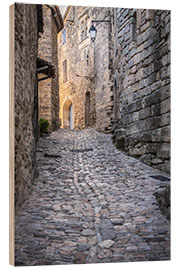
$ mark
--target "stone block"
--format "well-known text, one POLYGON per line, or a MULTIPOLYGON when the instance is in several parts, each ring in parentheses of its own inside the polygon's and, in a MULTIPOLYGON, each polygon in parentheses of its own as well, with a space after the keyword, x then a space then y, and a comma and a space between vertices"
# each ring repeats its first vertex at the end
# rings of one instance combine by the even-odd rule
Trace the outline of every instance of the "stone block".
POLYGON ((148 142, 152 141, 151 140, 151 136, 152 134, 151 130, 150 132, 146 131, 148 132, 143 132, 141 135, 141 141, 148 142))
POLYGON ((160 208, 163 214, 165 214, 168 219, 170 219, 170 208, 171 200, 170 198, 171 194, 170 189, 170 185, 168 185, 163 188, 159 188, 154 194, 156 198, 160 208))
POLYGON ((162 65, 164 66, 168 64, 169 62, 168 58, 168 54, 165 54, 162 58, 162 65))
POLYGON ((128 62, 128 67, 129 69, 133 67, 134 65, 134 60, 132 59, 131 58, 128 62))
POLYGON ((159 116, 160 114, 160 103, 158 103, 156 104, 151 106, 151 116, 159 116))
POLYGON ((134 74, 135 73, 137 69, 136 70, 136 66, 135 66, 131 67, 132 68, 128 71, 132 74, 134 74))
POLYGON ((168 159, 170 158, 170 144, 168 143, 161 143, 158 150, 157 151, 157 155, 159 158, 168 159))
POLYGON ((132 122, 138 121, 139 119, 139 112, 134 112, 129 116, 131 116, 132 122))
POLYGON ((167 67, 165 66, 163 66, 160 71, 160 75, 161 79, 166 79, 168 77, 167 72, 167 67))
POLYGON ((143 102, 143 104, 144 108, 148 106, 154 105, 155 104, 159 102, 160 100, 161 94, 162 93, 158 90, 154 92, 150 95, 146 97, 145 96, 142 102, 143 102))
POLYGON ((151 165, 151 154, 145 154, 141 156, 139 160, 144 163, 148 165, 151 165))
POLYGON ((170 110, 170 99, 169 99, 162 101, 160 104, 160 108, 161 114, 164 114, 169 112, 170 110))
POLYGON ((161 87, 160 92, 161 90, 161 98, 160 99, 161 101, 169 98, 170 96, 170 85, 169 84, 167 85, 163 85, 165 86, 161 87))
POLYGON ((144 40, 144 33, 142 33, 138 35, 137 38, 137 44, 138 46, 142 44, 144 40))
POLYGON ((137 65, 141 60, 142 62, 142 57, 141 53, 137 53, 133 58, 134 64, 137 65))
POLYGON ((144 128, 144 122, 142 119, 141 121, 135 122, 127 126, 127 130, 126 131, 127 135, 129 135, 137 133, 142 132, 144 128))
POLYGON ((164 167, 165 165, 164 170, 165 172, 170 173, 171 169, 171 164, 170 160, 165 160, 164 163, 164 167))
POLYGON ((152 130, 157 129, 160 125, 160 121, 161 121, 160 117, 155 117, 151 118, 145 119, 145 130, 152 130))
POLYGON ((141 98, 143 94, 143 90, 140 90, 136 92, 133 94, 133 100, 135 100, 141 98))
POLYGON ((162 164, 163 162, 164 161, 158 158, 155 158, 151 160, 151 162, 153 165, 162 164))
POLYGON ((144 78, 146 79, 142 79, 139 83, 139 89, 143 89, 147 87, 148 85, 148 78, 144 78))
POLYGON ((161 140, 161 129, 157 129, 153 131, 152 134, 152 142, 160 142, 161 140))
POLYGON ((127 106, 127 113, 130 113, 140 110, 142 106, 141 104, 141 100, 137 100, 133 102, 127 106))
POLYGON ((125 136, 122 135, 122 136, 117 137, 115 140, 115 144, 118 149, 123 150, 124 150, 125 140, 125 136))
POLYGON ((151 111, 150 107, 146 107, 146 108, 139 111, 139 120, 145 119, 149 117, 150 117, 151 113, 151 111))
POLYGON ((155 10, 151 9, 147 9, 146 12, 146 17, 147 21, 154 20, 155 10))
POLYGON ((142 89, 142 91, 144 96, 150 95, 152 92, 152 88, 149 86, 148 86, 142 89))
POLYGON ((135 156, 133 155, 138 156, 139 156, 149 153, 149 149, 148 144, 140 143, 139 143, 134 146, 130 148, 129 149, 129 154, 135 156))
POLYGON ((170 135, 171 129, 170 131, 170 126, 168 126, 161 129, 161 137, 162 141, 166 142, 170 142, 170 135))
POLYGON ((166 114, 161 115, 160 125, 161 127, 166 126, 170 124, 170 113, 166 113, 166 114))
POLYGON ((131 88, 133 92, 137 91, 139 88, 139 83, 133 83, 135 84, 131 85, 131 88))

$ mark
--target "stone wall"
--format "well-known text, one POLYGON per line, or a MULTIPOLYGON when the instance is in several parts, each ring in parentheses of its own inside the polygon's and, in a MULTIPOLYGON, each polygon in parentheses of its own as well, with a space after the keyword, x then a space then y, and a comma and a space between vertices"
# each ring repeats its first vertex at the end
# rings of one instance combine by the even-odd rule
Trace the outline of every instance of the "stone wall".
POLYGON ((80 22, 84 17, 88 18, 87 24, 89 29, 90 25, 89 10, 85 8, 79 7, 71 7, 68 14, 64 24, 64 31, 66 31, 66 40, 64 45, 63 42, 63 32, 60 33, 58 37, 59 59, 59 64, 60 82, 59 86, 60 100, 60 117, 61 127, 66 127, 65 124, 66 120, 65 109, 66 104, 69 103, 69 105, 73 104, 73 128, 78 129, 82 129, 88 126, 94 126, 95 122, 95 107, 94 84, 94 70, 93 45, 88 37, 81 41, 80 22), (89 123, 86 119, 86 93, 89 93, 90 97, 90 104, 88 105, 90 110, 90 116, 89 123), (66 59, 67 63, 67 79, 68 80, 64 81, 63 67, 63 63, 66 59))
POLYGON ((114 72, 114 133, 113 138, 116 145, 131 155, 140 158, 141 161, 158 169, 168 172, 170 171, 170 77, 170 11, 150 10, 139 9, 139 10, 117 8, 116 11, 115 21, 116 27, 115 35, 114 72))
POLYGON ((111 122, 113 102, 112 103, 113 93, 113 87, 112 65, 113 55, 112 40, 111 36, 112 34, 111 23, 109 22, 95 25, 98 32, 96 39, 94 43, 90 40, 89 31, 92 20, 111 20, 110 16, 113 10, 112 8, 84 7, 71 7, 65 19, 66 43, 63 45, 63 31, 60 33, 58 41, 59 55, 59 61, 60 83, 59 87, 60 95, 60 115, 61 127, 64 127, 63 120, 64 115, 63 111, 67 101, 70 100, 73 105, 74 125, 72 126, 76 129, 82 129, 89 126, 94 127, 98 130, 103 131, 109 131, 111 127, 111 122), (87 18, 87 32, 85 38, 81 41, 81 22, 87 18), (67 81, 63 82, 63 62, 67 59, 67 81))
POLYGON ((97 30, 96 39, 94 45, 94 57, 95 61, 94 65, 95 83, 96 108, 96 130, 101 131, 107 132, 111 131, 112 123, 113 101, 113 51, 114 47, 113 40, 114 42, 113 35, 113 18, 114 8, 93 8, 93 16, 94 20, 103 20, 108 22, 94 23, 97 30))
MULTIPOLYGON (((60 125, 59 120, 59 80, 58 68, 57 45, 57 27, 54 20, 50 6, 43 5, 42 4, 43 8, 43 15, 44 29, 43 27, 44 32, 40 35, 39 42, 38 53, 38 57, 50 63, 54 67, 55 71, 55 77, 40 81, 38 84, 39 98, 39 118, 43 118, 48 120, 50 124, 52 130, 58 129, 60 125)), ((41 78, 45 76, 42 74, 38 76, 41 78)))
POLYGON ((38 41, 37 38, 37 9, 36 5, 22 4, 15 3, 15 8, 15 95, 14 93, 15 101, 15 202, 17 206, 22 204, 30 192, 32 184, 32 180, 35 175, 35 143, 34 130, 35 126, 34 111, 34 96, 36 81, 36 65, 38 41))

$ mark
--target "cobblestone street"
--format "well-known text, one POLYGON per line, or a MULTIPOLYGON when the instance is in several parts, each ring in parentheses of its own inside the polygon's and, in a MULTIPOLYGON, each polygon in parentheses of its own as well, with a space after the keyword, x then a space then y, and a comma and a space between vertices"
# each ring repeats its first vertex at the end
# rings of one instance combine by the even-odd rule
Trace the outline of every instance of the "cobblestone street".
POLYGON ((70 130, 60 129, 45 138, 41 138, 38 143, 37 156, 37 163, 39 174, 33 185, 33 190, 30 196, 16 213, 15 244, 16 265, 34 265, 57 264, 90 263, 137 261, 164 260, 170 260, 170 222, 162 214, 154 194, 159 187, 166 185, 166 183, 155 179, 150 176, 160 174, 159 172, 118 150, 112 143, 111 135, 99 133, 93 129, 78 130, 70 130))

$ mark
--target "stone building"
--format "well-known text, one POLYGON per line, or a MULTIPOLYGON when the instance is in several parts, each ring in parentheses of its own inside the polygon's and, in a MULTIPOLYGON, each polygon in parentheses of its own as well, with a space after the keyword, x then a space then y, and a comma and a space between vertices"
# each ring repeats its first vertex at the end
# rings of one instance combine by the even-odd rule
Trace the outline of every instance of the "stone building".
POLYGON ((14 90, 15 118, 15 199, 16 205, 21 205, 25 199, 31 188, 32 180, 35 175, 35 116, 34 103, 36 83, 36 64, 37 60, 38 38, 37 33, 38 29, 37 14, 37 5, 25 5, 16 3, 14 7, 15 11, 15 80, 14 84, 15 92, 14 90))
POLYGON ((170 11, 161 10, 129 9, 117 8, 115 14, 115 26, 114 33, 115 37, 114 62, 114 86, 113 131, 114 133, 113 138, 116 145, 131 155, 140 158, 140 160, 158 169, 168 172, 170 171, 170 77, 170 11))
POLYGON ((137 9, 82 7, 68 7, 64 16, 65 28, 59 35, 58 40, 59 58, 60 84, 60 115, 61 127, 81 129, 90 126, 104 132, 113 132, 113 140, 117 147, 124 150, 129 154, 158 169, 168 172, 170 171, 170 60, 170 11, 137 9), (90 41, 89 28, 93 23, 97 31, 95 42, 90 41))
MULTIPOLYGON (((14 6, 14 20, 15 24, 14 35, 14 52, 15 56, 14 63, 15 72, 13 80, 14 88, 14 109, 13 107, 15 118, 15 155, 15 202, 16 206, 21 205, 29 194, 32 188, 33 180, 37 176, 36 165, 36 144, 38 140, 38 118, 38 89, 39 87, 41 102, 43 97, 42 90, 42 84, 45 80, 38 82, 38 78, 46 78, 51 85, 53 94, 51 97, 54 114, 58 116, 57 112, 59 107, 58 102, 58 98, 57 65, 54 59, 57 61, 56 53, 52 53, 50 58, 46 59, 46 55, 44 56, 46 49, 45 45, 39 37, 43 32, 44 28, 46 32, 46 16, 43 12, 46 6, 30 4, 22 4, 16 3, 14 6), (49 77, 53 76, 55 71, 55 76, 53 80, 49 77), (41 49, 38 54, 38 43, 41 49), (52 66, 52 62, 57 67, 55 68, 52 66), (51 59, 51 63, 47 62, 51 59)), ((55 43, 57 39, 57 28, 61 29, 63 26, 62 22, 57 22, 56 31, 52 30, 50 34, 54 37, 51 40, 55 43)), ((56 7, 48 7, 51 13, 56 7)), ((54 48, 52 45, 52 51, 54 52, 54 48)), ((44 97, 45 98, 47 92, 45 92, 44 97)), ((47 103, 50 101, 46 99, 47 103)), ((52 119, 56 119, 54 116, 52 119)))
POLYGON ((39 98, 39 119, 43 118, 48 120, 50 124, 51 130, 54 130, 60 127, 59 118, 59 79, 58 66, 57 43, 57 33, 63 28, 63 24, 61 15, 58 7, 56 6, 42 5, 43 27, 43 33, 41 33, 39 39, 38 53, 38 57, 41 61, 44 61, 44 66, 48 65, 46 64, 52 65, 53 69, 53 75, 47 73, 45 77, 44 74, 39 74, 38 92, 39 98))
POLYGON ((78 7, 68 7, 64 16, 64 29, 60 33, 58 38, 59 60, 59 65, 60 81, 59 85, 60 97, 60 117, 61 127, 68 128, 82 129, 88 127, 96 127, 97 130, 104 131, 108 131, 111 129, 113 101, 112 102, 113 92, 112 60, 113 60, 111 32, 111 23, 113 8, 78 7), (110 22, 96 25, 98 33, 94 44, 89 37, 89 30, 93 20, 108 20, 110 22))

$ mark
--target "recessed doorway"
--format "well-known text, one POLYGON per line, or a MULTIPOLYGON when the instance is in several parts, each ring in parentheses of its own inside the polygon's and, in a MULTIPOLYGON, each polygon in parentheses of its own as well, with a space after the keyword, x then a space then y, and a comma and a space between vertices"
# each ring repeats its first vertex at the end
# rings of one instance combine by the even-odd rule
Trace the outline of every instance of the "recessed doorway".
POLYGON ((73 105, 71 100, 67 100, 64 104, 63 109, 63 128, 72 129, 73 129, 73 105))

